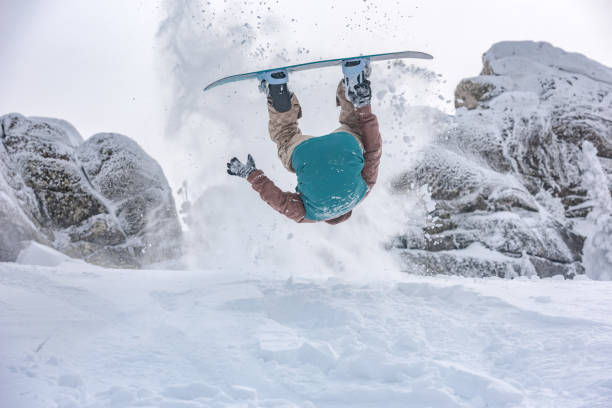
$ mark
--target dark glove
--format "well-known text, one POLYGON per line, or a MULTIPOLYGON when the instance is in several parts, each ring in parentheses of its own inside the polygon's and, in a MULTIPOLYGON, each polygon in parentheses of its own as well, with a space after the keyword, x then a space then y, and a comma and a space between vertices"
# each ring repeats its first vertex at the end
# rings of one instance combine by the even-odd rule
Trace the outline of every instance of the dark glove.
POLYGON ((255 164, 253 157, 249 154, 247 159, 247 163, 243 164, 239 159, 235 157, 230 160, 227 164, 227 173, 231 175, 240 176, 238 177, 246 178, 256 169, 255 164))

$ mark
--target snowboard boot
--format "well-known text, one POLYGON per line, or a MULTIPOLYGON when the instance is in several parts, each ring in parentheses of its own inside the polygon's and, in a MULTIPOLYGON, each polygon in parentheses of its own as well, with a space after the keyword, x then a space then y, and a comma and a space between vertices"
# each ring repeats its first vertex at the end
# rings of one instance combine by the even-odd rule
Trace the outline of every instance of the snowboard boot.
POLYGON ((371 68, 367 59, 355 59, 353 60, 346 60, 342 61, 342 68, 344 76, 344 83, 346 91, 346 96, 353 104, 357 108, 364 106, 369 105, 371 100, 371 92, 370 81, 367 79, 371 72, 371 68))
POLYGON ((290 110, 291 106, 291 98, 292 94, 288 89, 287 82, 288 84, 288 74, 287 70, 280 70, 278 71, 264 72, 260 78, 260 90, 266 94, 268 98, 268 102, 273 106, 276 111, 281 112, 286 112, 290 110))

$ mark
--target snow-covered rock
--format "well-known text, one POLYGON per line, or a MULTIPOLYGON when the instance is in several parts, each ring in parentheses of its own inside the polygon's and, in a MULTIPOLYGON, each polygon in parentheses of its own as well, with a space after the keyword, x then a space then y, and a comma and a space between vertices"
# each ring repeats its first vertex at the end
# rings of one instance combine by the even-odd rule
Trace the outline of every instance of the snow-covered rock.
MULTIPOLYGON (((0 218, 1 222, 0 233, 0 260, 15 260, 22 247, 22 242, 33 240, 45 242, 47 237, 38 230, 40 226, 35 224, 34 220, 30 219, 25 213, 19 204, 15 195, 4 178, 3 171, 0 170, 0 218)), ((2 162, 0 162, 0 167, 3 168, 2 162)))
POLYGON ((0 218, 4 227, 0 233, 0 260, 15 260, 23 241, 32 240, 47 244, 71 256, 85 259, 90 262, 108 266, 134 267, 178 256, 181 243, 181 232, 170 188, 159 166, 134 142, 124 136, 112 134, 99 134, 85 141, 72 125, 63 120, 33 117, 27 118, 19 114, 9 114, 0 117, 0 218))
MULTIPOLYGON (((480 76, 464 80, 456 88, 456 106, 476 110, 468 113, 460 109, 457 118, 471 121, 480 119, 484 123, 496 123, 501 137, 499 147, 505 150, 504 155, 514 164, 513 169, 520 174, 527 187, 533 192, 543 189, 550 191, 562 200, 568 216, 585 216, 589 209, 581 205, 586 197, 586 191, 581 188, 581 147, 584 140, 595 144, 598 156, 606 163, 607 170, 612 156, 612 70, 579 54, 569 53, 545 43, 523 42, 504 42, 495 45, 483 55, 484 68, 480 76)), ((609 182, 612 186, 612 171, 608 171, 609 182)))
MULTIPOLYGON (((72 140, 78 140, 80 135, 73 133, 73 127, 65 127, 63 122, 56 122, 52 125, 41 119, 28 120, 16 113, 0 117, 0 217, 2 228, 0 228, 0 260, 15 260, 19 252, 23 247, 23 242, 34 240, 47 244, 54 239, 53 231, 49 227, 49 218, 44 208, 45 204, 57 197, 42 187, 37 194, 33 187, 37 185, 52 184, 59 187, 63 182, 58 179, 71 177, 65 172, 76 169, 64 167, 69 161, 72 140), (48 164, 52 162, 57 163, 57 171, 49 173, 49 166, 35 167, 42 162, 48 164)), ((52 213, 57 207, 51 204, 49 209, 52 213)))
POLYGON ((592 279, 612 280, 612 199, 605 183, 605 174, 596 156, 597 151, 591 143, 585 142, 583 146, 585 171, 583 175, 584 185, 587 190, 592 209, 588 215, 586 225, 590 224, 590 230, 586 232, 588 236, 584 246, 585 265, 587 273, 592 279))
MULTIPOLYGON (((138 251, 147 264, 179 256, 181 230, 171 190, 160 166, 139 147, 137 143, 123 135, 108 133, 101 133, 93 136, 78 147, 77 154, 87 178, 91 184, 113 208, 113 215, 118 223, 119 230, 124 232, 132 242, 132 247, 138 251)), ((117 239, 117 233, 109 235, 109 239, 117 239)), ((86 233, 92 233, 92 228, 86 229, 86 233)), ((103 232, 108 230, 102 227, 103 232)))
MULTIPOLYGON (((583 182, 586 166, 583 150, 584 141, 591 143, 596 150, 591 159, 597 161, 602 176, 596 179, 608 196, 612 182, 612 70, 579 54, 571 54, 546 43, 522 42, 504 42, 495 45, 483 55, 484 68, 480 76, 463 80, 456 88, 456 117, 439 118, 438 132, 420 153, 420 159, 398 177, 393 184, 397 192, 427 185, 436 206, 429 225, 422 230, 412 230, 393 243, 404 252, 407 267, 433 274, 440 273, 468 275, 528 275, 534 271, 541 277, 560 274, 570 277, 584 272, 583 249, 585 238, 575 230, 575 222, 586 216, 593 207, 590 191, 596 187, 583 182), (461 252, 475 243, 506 258, 498 268, 489 257, 469 256, 461 252)), ((606 252, 598 238, 598 253, 606 252)), ((601 220, 600 230, 609 230, 601 220)))

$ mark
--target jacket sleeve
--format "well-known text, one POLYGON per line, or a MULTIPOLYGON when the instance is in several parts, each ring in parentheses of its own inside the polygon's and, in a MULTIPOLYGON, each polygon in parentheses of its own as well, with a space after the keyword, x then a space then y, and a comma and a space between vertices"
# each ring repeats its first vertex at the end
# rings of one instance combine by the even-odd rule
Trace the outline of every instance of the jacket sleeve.
POLYGON ((299 223, 306 222, 315 222, 305 218, 305 209, 299 193, 284 192, 277 187, 270 179, 265 176, 263 170, 255 170, 247 178, 253 189, 258 192, 261 198, 274 209, 289 218, 299 223))
POLYGON ((361 173, 364 180, 368 186, 368 191, 372 189, 377 180, 380 161, 382 154, 382 139, 379 130, 377 118, 371 111, 371 106, 367 105, 357 109, 357 113, 364 149, 364 166, 361 173))

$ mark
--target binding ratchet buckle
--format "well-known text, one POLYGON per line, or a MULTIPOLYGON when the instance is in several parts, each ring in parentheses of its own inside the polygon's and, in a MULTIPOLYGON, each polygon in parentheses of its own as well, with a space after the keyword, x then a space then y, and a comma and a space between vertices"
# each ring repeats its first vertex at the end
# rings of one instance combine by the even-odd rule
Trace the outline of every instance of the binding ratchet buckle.
POLYGON ((259 72, 256 78, 260 81, 266 81, 270 85, 280 85, 288 83, 288 73, 287 69, 274 70, 259 72))
POLYGON ((345 77, 347 79, 352 83, 358 83, 358 76, 367 69, 367 67, 369 64, 369 58, 360 58, 354 59, 342 60, 342 70, 345 77))

